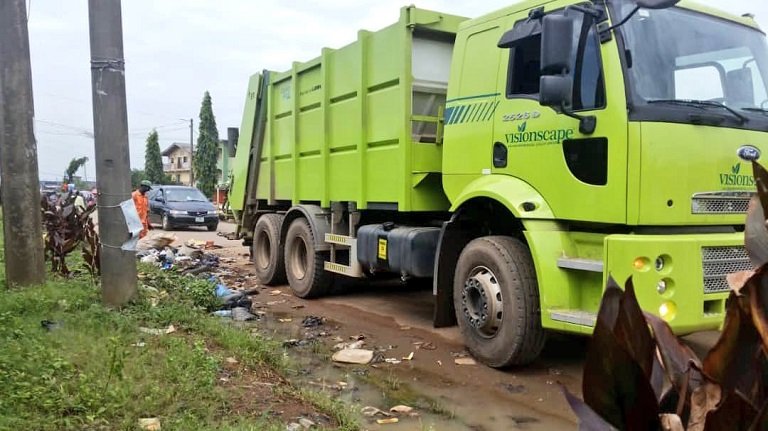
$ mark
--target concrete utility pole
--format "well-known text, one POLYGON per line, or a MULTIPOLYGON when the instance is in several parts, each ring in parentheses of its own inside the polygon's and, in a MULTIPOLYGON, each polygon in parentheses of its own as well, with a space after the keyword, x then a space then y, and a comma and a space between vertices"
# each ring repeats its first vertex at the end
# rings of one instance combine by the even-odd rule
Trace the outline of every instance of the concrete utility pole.
POLYGON ((2 0, 0 4, 0 172, 4 237, 6 283, 8 287, 37 285, 45 282, 45 268, 42 235, 42 220, 40 202, 40 188, 36 142, 33 129, 34 112, 29 42, 25 0, 2 0))
POLYGON ((190 123, 190 151, 191 155, 190 160, 190 186, 195 187, 194 174, 194 160, 195 156, 194 152, 193 131, 193 125, 194 123, 191 117, 189 121, 190 123))
POLYGON ((136 257, 134 252, 121 250, 121 245, 129 238, 120 202, 130 199, 131 183, 123 47, 121 9, 121 0, 89 0, 89 14, 95 148, 97 185, 99 193, 98 205, 98 215, 101 244, 102 299, 108 306, 123 306, 137 293, 136 257))

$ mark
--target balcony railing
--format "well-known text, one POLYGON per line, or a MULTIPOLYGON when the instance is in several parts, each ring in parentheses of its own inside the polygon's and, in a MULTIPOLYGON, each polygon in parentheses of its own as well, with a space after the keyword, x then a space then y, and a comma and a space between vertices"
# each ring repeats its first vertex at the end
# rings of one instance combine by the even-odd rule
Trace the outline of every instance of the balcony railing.
POLYGON ((164 172, 168 172, 185 171, 190 170, 190 163, 188 162, 186 163, 167 163, 163 164, 163 170, 164 172))

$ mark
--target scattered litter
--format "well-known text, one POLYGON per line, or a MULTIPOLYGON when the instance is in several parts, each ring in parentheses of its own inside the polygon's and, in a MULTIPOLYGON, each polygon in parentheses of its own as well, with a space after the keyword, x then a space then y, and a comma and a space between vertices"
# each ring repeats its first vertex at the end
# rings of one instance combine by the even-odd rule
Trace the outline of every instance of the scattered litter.
POLYGON ((400 414, 406 414, 411 415, 414 411, 415 410, 411 407, 406 405, 397 405, 389 409, 390 412, 400 414))
POLYGON ((554 368, 550 368, 548 371, 550 375, 560 375, 562 374, 562 370, 554 368))
POLYGON ((232 317, 232 310, 230 309, 228 310, 218 310, 213 312, 212 314, 219 317, 232 317))
POLYGON ((292 318, 279 318, 278 321, 282 323, 285 323, 292 322, 292 318))
POLYGON ((169 325, 169 326, 163 329, 156 329, 143 327, 139 327, 139 331, 149 334, 154 335, 163 335, 172 333, 176 331, 176 329, 173 325, 169 325))
POLYGON ((228 357, 224 360, 228 363, 234 365, 239 363, 239 362, 236 358, 232 357, 228 357))
POLYGON ((300 304, 295 304, 297 305, 292 305, 291 308, 294 309, 301 309, 305 307, 304 305, 300 304))
POLYGON ((308 419, 304 418, 300 418, 298 423, 306 429, 309 429, 316 425, 314 422, 308 419))
POLYGON ((378 419, 375 421, 379 424, 391 424, 398 423, 400 419, 396 418, 387 418, 385 419, 378 419))
POLYGON ((441 366, 443 365, 441 360, 437 360, 436 363, 439 365, 437 366, 441 366))
POLYGON ((150 254, 145 256, 140 259, 140 262, 145 263, 154 264, 158 264, 159 266, 159 259, 157 255, 150 254))
POLYGON ((270 295, 273 296, 277 296, 282 294, 283 293, 279 290, 274 290, 270 292, 270 295))
POLYGON ((353 349, 359 349, 363 347, 365 343, 363 340, 359 340, 354 342, 348 343, 341 342, 333 346, 333 350, 338 351, 336 350, 353 349))
POLYGON ((354 364, 369 364, 373 360, 374 354, 373 350, 355 349, 345 349, 337 352, 331 357, 334 362, 354 364))
POLYGON ((402 360, 406 361, 410 361, 412 360, 414 356, 414 352, 409 352, 411 353, 407 356, 402 358, 402 360))
POLYGON ((145 347, 146 343, 142 342, 139 342, 131 344, 132 347, 139 347, 137 348, 145 347))
POLYGON ((161 431, 161 426, 159 418, 141 418, 138 420, 138 424, 141 429, 147 431, 161 431))
POLYGON ((525 386, 521 384, 517 385, 509 383, 502 384, 502 386, 509 392, 513 394, 518 394, 526 392, 526 388, 525 386))
POLYGON ((335 336, 331 341, 339 343, 339 342, 343 342, 343 338, 339 337, 340 336, 335 336))
POLYGON ((303 428, 301 424, 297 423, 293 422, 295 423, 289 423, 286 427, 286 431, 299 431, 303 428))
POLYGON ((306 316, 302 321, 302 326, 305 328, 314 328, 323 325, 324 321, 324 319, 320 317, 309 315, 311 316, 306 316))
POLYGON ((270 301, 266 302, 266 305, 269 306, 277 305, 286 303, 288 301, 284 300, 278 300, 276 301, 270 301))
POLYGON ((231 309, 231 313, 233 321, 248 321, 257 319, 257 317, 249 312, 249 308, 241 307, 236 307, 231 309))
POLYGON ((146 251, 154 249, 160 251, 171 245, 177 239, 175 235, 161 232, 156 232, 146 236, 138 241, 136 248, 138 252, 146 251))
POLYGON ((352 340, 363 340, 367 337, 363 334, 361 334, 357 335, 348 337, 352 340))
POLYGON ((361 413, 365 416, 369 417, 380 416, 390 417, 393 416, 389 413, 372 406, 366 406, 361 409, 361 413))
POLYGON ((400 364, 402 361, 396 358, 386 358, 385 357, 384 362, 391 364, 400 364))
POLYGON ((474 359, 467 357, 458 357, 460 358, 455 358, 454 361, 456 365, 476 365, 476 361, 474 359))
POLYGON ((41 326, 48 331, 53 331, 61 328, 62 324, 59 322, 48 320, 42 320, 41 322, 41 326))
POLYGON ((401 326, 399 329, 405 331, 413 329, 409 326, 401 326))
POLYGON ((430 350, 435 350, 436 348, 433 343, 429 342, 426 342, 421 341, 417 342, 412 343, 417 349, 430 350))

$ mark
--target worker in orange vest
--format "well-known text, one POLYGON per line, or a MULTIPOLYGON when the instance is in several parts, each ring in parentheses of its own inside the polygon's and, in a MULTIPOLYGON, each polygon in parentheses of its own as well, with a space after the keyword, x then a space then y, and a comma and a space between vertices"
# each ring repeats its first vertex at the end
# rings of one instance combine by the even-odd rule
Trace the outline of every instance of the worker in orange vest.
POLYGON ((138 214, 144 228, 141 232, 139 237, 142 238, 146 235, 151 228, 149 221, 149 203, 146 194, 151 188, 151 182, 147 180, 143 180, 140 184, 139 188, 132 193, 132 197, 138 214))

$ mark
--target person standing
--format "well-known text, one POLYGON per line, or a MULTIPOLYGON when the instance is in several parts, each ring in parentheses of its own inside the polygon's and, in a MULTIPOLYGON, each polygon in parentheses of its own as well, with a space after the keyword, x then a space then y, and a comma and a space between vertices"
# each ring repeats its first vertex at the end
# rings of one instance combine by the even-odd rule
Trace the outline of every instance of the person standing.
POLYGON ((151 183, 147 180, 143 180, 140 184, 139 188, 132 193, 132 197, 138 214, 143 226, 143 230, 141 232, 139 237, 142 238, 146 235, 151 228, 149 221, 149 202, 146 193, 151 190, 151 183))
POLYGON ((84 212, 86 209, 86 204, 84 199, 82 195, 79 190, 77 190, 73 193, 75 193, 74 203, 74 207, 80 212, 84 212))

